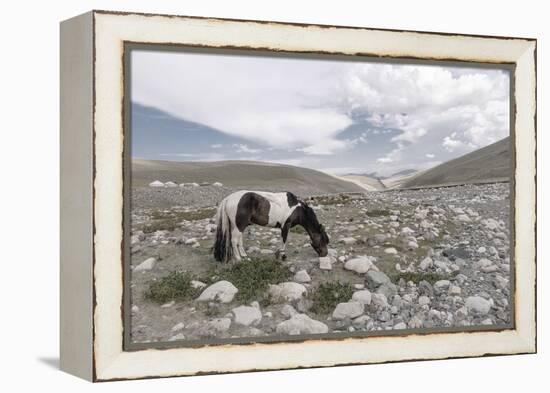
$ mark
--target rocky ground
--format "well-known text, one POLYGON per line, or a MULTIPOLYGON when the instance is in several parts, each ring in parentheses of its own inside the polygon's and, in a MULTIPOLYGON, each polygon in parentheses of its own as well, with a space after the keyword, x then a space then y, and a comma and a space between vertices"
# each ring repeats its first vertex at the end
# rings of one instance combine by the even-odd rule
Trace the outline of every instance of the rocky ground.
POLYGON ((482 185, 468 185, 435 189, 370 192, 364 194, 317 196, 310 201, 331 238, 329 258, 319 259, 309 244, 308 236, 298 229, 292 231, 287 246, 288 260, 275 262, 274 252, 280 245, 280 230, 254 226, 247 229, 244 242, 252 261, 239 267, 227 267, 215 262, 210 252, 215 232, 215 205, 232 190, 222 187, 135 188, 132 193, 131 282, 131 334, 133 342, 147 342, 323 333, 489 325, 505 325, 511 322, 510 300, 509 183, 482 185), (235 271, 250 275, 248 282, 234 275, 235 271), (180 291, 175 293, 170 285, 176 285, 180 291), (182 274, 168 279, 175 271, 182 274), (261 281, 268 276, 273 282, 261 281))

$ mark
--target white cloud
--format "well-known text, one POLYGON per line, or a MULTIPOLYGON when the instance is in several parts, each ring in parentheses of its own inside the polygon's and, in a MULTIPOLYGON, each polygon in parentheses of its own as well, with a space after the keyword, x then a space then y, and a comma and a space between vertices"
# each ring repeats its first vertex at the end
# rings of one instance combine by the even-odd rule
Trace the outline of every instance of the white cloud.
MULTIPOLYGON (((326 78, 326 74, 337 62, 321 62, 287 58, 214 55, 166 52, 133 51, 132 56, 132 99, 139 103, 159 108, 175 116, 206 125, 227 133, 277 148, 304 148, 332 143, 337 134, 353 123, 346 112, 324 104, 331 83, 343 72, 338 68, 332 78, 326 78)), ((313 152, 319 147, 311 147, 313 152)))
POLYGON ((410 66, 382 64, 357 64, 347 70, 336 99, 338 104, 351 110, 369 113, 369 121, 375 126, 383 129, 382 134, 397 130, 391 141, 398 145, 398 153, 377 159, 379 163, 395 162, 401 158, 411 158, 407 152, 417 149, 416 144, 421 142, 427 146, 444 141, 443 147, 448 151, 472 150, 496 141, 509 135, 509 74, 500 71, 476 69, 455 69, 431 66, 410 66))
POLYGON ((452 152, 456 150, 463 149, 465 146, 464 142, 461 141, 457 139, 452 139, 456 137, 456 133, 454 133, 450 136, 446 136, 443 141, 442 145, 447 151, 452 152))
MULTIPOLYGON (((356 166, 381 173, 425 165, 426 158, 445 160, 496 141, 509 135, 509 74, 498 70, 447 67, 297 59, 293 58, 137 51, 132 53, 132 100, 158 108, 174 116, 206 125, 251 142, 233 146, 235 153, 276 158, 303 156, 302 165, 311 165, 312 159, 320 159, 318 166, 343 167, 356 166), (366 131, 357 136, 343 138, 341 132, 352 125, 357 115, 367 119, 366 131), (363 143, 368 154, 361 154, 358 149, 363 143), (262 151, 256 147, 256 143, 262 145, 262 151)), ((210 149, 219 149, 222 145, 213 140, 210 149)), ((209 159, 215 157, 202 154, 198 159, 209 159)))
POLYGON ((261 149, 254 149, 245 144, 234 144, 233 147, 234 148, 236 153, 242 153, 253 154, 257 153, 261 151, 261 149))

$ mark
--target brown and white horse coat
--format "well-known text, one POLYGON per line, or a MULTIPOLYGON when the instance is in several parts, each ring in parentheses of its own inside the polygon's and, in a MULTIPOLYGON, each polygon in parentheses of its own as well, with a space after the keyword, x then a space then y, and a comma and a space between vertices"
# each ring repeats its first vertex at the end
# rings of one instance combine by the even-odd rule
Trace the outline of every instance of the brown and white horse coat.
POLYGON ((219 261, 226 262, 233 258, 237 260, 247 257, 243 244, 243 232, 250 224, 277 228, 281 228, 282 246, 276 253, 286 259, 285 253, 286 243, 290 228, 299 225, 303 227, 310 237, 312 246, 319 256, 326 256, 329 239, 323 227, 318 221, 313 209, 290 192, 276 193, 257 191, 238 191, 226 197, 219 205, 216 218, 217 226, 216 241, 213 248, 215 259, 219 261))

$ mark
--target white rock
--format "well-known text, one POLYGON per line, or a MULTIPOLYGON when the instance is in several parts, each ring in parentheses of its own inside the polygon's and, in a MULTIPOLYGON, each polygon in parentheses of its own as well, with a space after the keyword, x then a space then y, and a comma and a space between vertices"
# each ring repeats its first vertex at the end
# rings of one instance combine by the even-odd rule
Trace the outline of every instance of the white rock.
POLYGON ((432 258, 428 257, 426 257, 420 262, 419 267, 422 270, 426 270, 431 267, 433 266, 433 262, 432 258))
POLYGON ((323 334, 328 332, 328 326, 323 323, 319 321, 314 320, 305 314, 296 314, 286 321, 279 323, 276 328, 276 332, 279 334, 295 335, 302 334, 323 334))
POLYGON ((339 239, 339 242, 344 244, 347 245, 355 244, 358 241, 355 238, 351 237, 344 237, 339 239))
POLYGON ((470 222, 471 220, 468 215, 464 214, 460 214, 455 218, 458 220, 464 222, 470 222))
POLYGON ((137 305, 133 305, 131 309, 132 313, 136 313, 139 312, 139 307, 137 305))
POLYGON ((200 301, 217 301, 223 303, 228 303, 232 301, 234 297, 238 290, 233 284, 228 281, 219 281, 207 287, 201 294, 197 300, 200 301))
POLYGON ((273 251, 269 249, 261 249, 260 252, 260 254, 266 255, 271 254, 273 254, 273 251))
POLYGON ((395 330, 402 330, 407 328, 407 325, 403 322, 399 322, 401 323, 397 323, 393 328, 395 330))
POLYGON ((466 299, 465 307, 467 307, 468 311, 472 311, 478 314, 482 315, 486 314, 491 310, 492 302, 483 298, 479 296, 471 296, 466 299))
POLYGON ((370 258, 366 256, 360 256, 349 260, 345 263, 344 267, 346 270, 350 270, 360 274, 363 274, 370 270, 374 265, 370 258))
POLYGON ((355 284, 353 285, 354 289, 361 290, 365 288, 365 285, 363 284, 355 284))
POLYGON ((433 284, 434 289, 437 291, 441 291, 450 287, 450 281, 448 280, 439 280, 433 284))
POLYGON ((277 302, 282 300, 287 301, 292 301, 300 299, 307 291, 304 285, 298 283, 292 282, 286 282, 276 285, 269 285, 268 293, 273 300, 277 302))
POLYGON ((196 280, 192 280, 191 282, 191 286, 195 289, 198 289, 203 288, 207 286, 208 285, 200 281, 196 280))
POLYGON ((171 337, 170 337, 168 341, 172 341, 185 340, 185 335, 181 333, 179 333, 175 335, 171 337))
POLYGON ((482 258, 475 262, 474 263, 474 268, 477 269, 483 269, 493 265, 493 262, 490 260, 486 258, 482 258))
POLYGON ((172 332, 176 332, 184 329, 185 327, 184 323, 182 322, 180 322, 172 327, 171 330, 172 332))
POLYGON ((340 320, 348 318, 354 318, 359 316, 364 313, 364 304, 356 301, 350 301, 352 302, 339 303, 336 307, 332 314, 332 318, 336 320, 340 320))
POLYGON ((232 311, 234 318, 235 323, 245 326, 256 325, 261 321, 262 317, 261 311, 257 307, 249 306, 238 306, 240 307, 233 308, 232 311))
POLYGON ((198 333, 202 336, 213 336, 217 334, 217 333, 221 333, 225 332, 230 328, 231 324, 231 318, 217 318, 209 321, 200 328, 198 333))
POLYGON ((211 185, 218 187, 222 187, 224 185, 220 182, 215 182, 211 185))
POLYGON ((460 295, 462 291, 460 287, 456 285, 452 285, 449 287, 448 294, 452 296, 459 295, 460 295))
POLYGON ((384 251, 385 253, 393 255, 397 254, 397 250, 395 248, 391 247, 384 249, 384 251))
POLYGON ((164 184, 165 187, 170 188, 176 187, 179 186, 175 183, 171 181, 169 181, 165 183, 164 184))
POLYGON ((332 261, 330 256, 326 256, 324 257, 319 257, 319 268, 322 270, 332 270, 332 261))
POLYGON ((363 304, 368 305, 371 303, 372 299, 372 295, 370 291, 365 289, 366 290, 362 290, 354 292, 352 296, 352 300, 363 304))
POLYGON ((297 272, 296 273, 294 276, 294 280, 299 283, 307 283, 311 281, 311 277, 309 275, 306 270, 302 269, 297 272))
POLYGON ((336 249, 330 248, 328 250, 328 256, 333 257, 331 258, 336 258, 338 254, 338 251, 336 249))
POLYGON ((150 187, 164 187, 164 183, 161 182, 157 180, 154 181, 149 184, 150 187))
POLYGON ((161 304, 161 308, 168 308, 172 307, 175 303, 175 300, 174 302, 173 300, 169 302, 162 305, 161 304))
POLYGON ((418 299, 418 304, 421 306, 430 304, 431 301, 429 297, 427 296, 420 296, 418 299))
POLYGON ((293 306, 287 304, 282 307, 281 312, 282 315, 287 318, 290 318, 298 313, 294 308, 293 306))
POLYGON ((371 293, 372 304, 376 306, 381 309, 384 309, 389 307, 388 301, 386 296, 384 294, 378 293, 373 293, 372 295, 371 293))
POLYGON ((195 238, 190 238, 185 241, 186 246, 187 245, 192 245, 196 243, 197 243, 197 239, 195 238))
POLYGON ((156 259, 152 257, 151 257, 142 262, 142 263, 135 267, 133 271, 135 272, 142 271, 148 271, 154 268, 154 267, 156 263, 156 259))
POLYGON ((423 322, 419 317, 415 316, 413 316, 410 320, 408 324, 408 327, 411 329, 415 329, 422 328, 423 326, 423 322))

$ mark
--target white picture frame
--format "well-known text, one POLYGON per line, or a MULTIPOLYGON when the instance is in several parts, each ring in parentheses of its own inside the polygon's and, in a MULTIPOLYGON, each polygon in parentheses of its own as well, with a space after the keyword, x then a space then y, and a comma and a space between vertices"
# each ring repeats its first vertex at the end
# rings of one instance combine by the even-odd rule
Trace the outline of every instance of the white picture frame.
POLYGON ((534 39, 478 36, 331 26, 307 25, 178 16, 93 11, 61 23, 61 369, 91 381, 99 381, 328 366, 527 353, 536 353, 536 43, 534 39), (397 59, 508 64, 513 68, 515 110, 513 114, 514 172, 513 176, 514 234, 514 324, 513 329, 330 339, 313 339, 300 342, 237 344, 180 348, 124 350, 124 284, 123 214, 124 210, 124 43, 138 43, 193 47, 226 48, 327 55, 362 56, 397 59))

